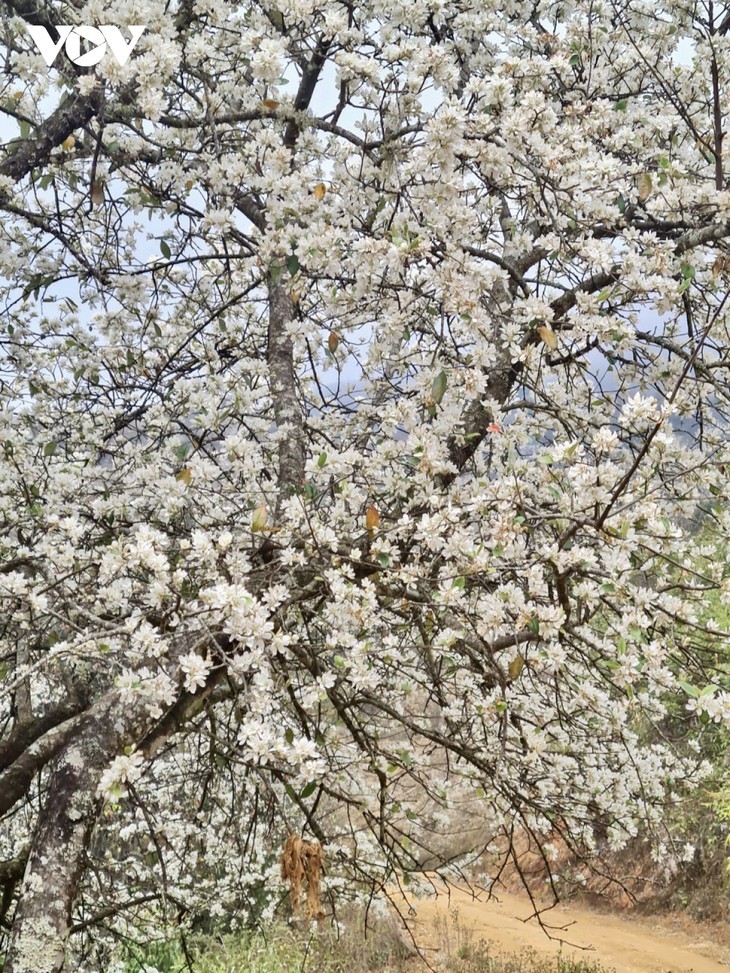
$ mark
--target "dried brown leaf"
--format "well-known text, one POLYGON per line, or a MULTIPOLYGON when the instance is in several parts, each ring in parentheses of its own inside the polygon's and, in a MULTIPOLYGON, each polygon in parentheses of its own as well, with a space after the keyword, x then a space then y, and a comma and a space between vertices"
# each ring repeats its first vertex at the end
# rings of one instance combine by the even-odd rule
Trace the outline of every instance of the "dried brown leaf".
POLYGON ((545 325, 537 328, 538 335, 547 347, 551 350, 555 350, 558 345, 557 336, 550 326, 545 325))

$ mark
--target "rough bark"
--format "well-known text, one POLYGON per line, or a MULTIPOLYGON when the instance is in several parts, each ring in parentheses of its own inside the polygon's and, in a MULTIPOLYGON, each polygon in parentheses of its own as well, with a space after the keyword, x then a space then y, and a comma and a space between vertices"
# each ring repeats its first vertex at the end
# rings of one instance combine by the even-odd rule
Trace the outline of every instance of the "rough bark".
POLYGON ((278 439, 278 469, 279 503, 297 489, 303 481, 305 465, 305 449, 302 413, 296 390, 296 376, 294 366, 294 342, 287 326, 294 320, 295 309, 288 291, 281 281, 269 279, 268 363, 270 372, 271 392, 278 439))
POLYGON ((53 728, 32 744, 18 757, 4 773, 0 774, 0 815, 8 811, 18 801, 25 796, 33 779, 40 770, 54 758, 73 737, 83 717, 76 716, 53 728))
POLYGON ((50 707, 44 712, 36 717, 30 722, 19 722, 8 737, 0 745, 0 772, 5 771, 35 743, 51 731, 81 712, 87 704, 85 700, 80 697, 74 698, 68 697, 59 703, 50 707))
POLYGON ((74 96, 63 102, 27 139, 22 142, 17 150, 0 162, 0 174, 10 177, 17 181, 21 179, 37 166, 47 162, 52 150, 58 146, 72 133, 89 122, 98 111, 99 95, 93 93, 89 96, 74 96))
POLYGON ((61 973, 66 945, 71 927, 71 911, 82 872, 85 854, 98 810, 97 790, 102 773, 114 757, 140 733, 144 725, 143 715, 123 705, 114 693, 102 699, 85 715, 58 758, 52 771, 48 790, 34 835, 13 924, 13 936, 2 973, 61 973))
POLYGON ((29 851, 29 844, 22 847, 20 851, 12 859, 0 862, 0 927, 9 926, 6 917, 11 907, 16 886, 23 876, 27 863, 29 851))

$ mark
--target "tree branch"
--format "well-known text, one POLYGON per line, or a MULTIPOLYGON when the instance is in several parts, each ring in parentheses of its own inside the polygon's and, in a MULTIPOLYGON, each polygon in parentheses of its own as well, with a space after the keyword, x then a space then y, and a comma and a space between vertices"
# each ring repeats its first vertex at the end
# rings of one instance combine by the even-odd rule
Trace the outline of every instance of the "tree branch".
POLYGON ((272 400, 277 429, 278 447, 278 477, 279 495, 277 503, 277 513, 283 500, 299 488, 304 478, 305 462, 305 448, 303 418, 296 391, 296 378, 294 366, 294 342, 288 328, 295 318, 295 309, 288 291, 280 280, 275 281, 270 274, 268 288, 269 299, 268 360, 272 400))

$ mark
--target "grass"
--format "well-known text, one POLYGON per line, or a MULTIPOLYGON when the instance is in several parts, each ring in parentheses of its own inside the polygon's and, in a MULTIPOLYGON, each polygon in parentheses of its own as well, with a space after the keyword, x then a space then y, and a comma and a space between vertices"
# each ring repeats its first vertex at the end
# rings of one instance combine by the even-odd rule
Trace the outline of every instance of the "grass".
POLYGON ((535 951, 527 948, 511 953, 493 952, 489 943, 482 939, 467 950, 450 959, 443 969, 445 973, 614 973, 595 960, 557 956, 553 957, 541 955, 535 951))
POLYGON ((232 935, 191 938, 186 942, 188 957, 177 942, 153 944, 140 956, 129 959, 125 965, 125 973, 191 973, 243 973, 380 973, 412 973, 425 969, 422 964, 412 965, 413 952, 399 933, 395 920, 385 917, 375 920, 370 916, 366 931, 364 911, 352 908, 342 911, 338 929, 324 923, 320 929, 290 925, 281 920, 271 923, 264 932, 251 932, 232 935))
POLYGON ((452 909, 447 917, 438 914, 434 922, 434 931, 439 944, 439 952, 441 959, 438 964, 439 973, 616 973, 595 960, 560 956, 546 956, 526 947, 514 952, 503 952, 483 937, 475 941, 474 930, 462 922, 457 909, 452 909))
POLYGON ((541 955, 529 949, 508 953, 501 952, 485 939, 475 939, 474 931, 462 922, 456 909, 436 919, 433 926, 435 948, 428 949, 428 963, 414 954, 399 931, 395 920, 382 917, 373 922, 371 917, 366 935, 363 912, 353 908, 342 914, 339 932, 326 924, 319 930, 293 926, 281 921, 273 922, 265 934, 258 932, 235 935, 201 937, 188 942, 188 960, 177 943, 160 943, 149 947, 144 956, 127 962, 124 973, 220 973, 374 973, 483 973, 613 973, 595 960, 541 955))

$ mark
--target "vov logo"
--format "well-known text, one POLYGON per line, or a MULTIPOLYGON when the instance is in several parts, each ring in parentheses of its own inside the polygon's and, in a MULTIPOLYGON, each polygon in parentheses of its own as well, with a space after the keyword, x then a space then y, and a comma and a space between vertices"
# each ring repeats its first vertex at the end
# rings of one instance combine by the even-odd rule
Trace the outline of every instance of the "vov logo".
POLYGON ((54 25, 59 37, 57 43, 52 40, 46 27, 26 25, 28 31, 35 42, 41 55, 49 67, 53 65, 62 47, 65 47, 66 54, 73 63, 81 67, 88 67, 98 64, 106 54, 108 46, 120 65, 125 65, 146 27, 139 25, 130 25, 127 29, 131 36, 131 41, 126 42, 119 27, 112 25, 88 26, 54 25), (82 53, 81 39, 94 45, 91 49, 82 53))

